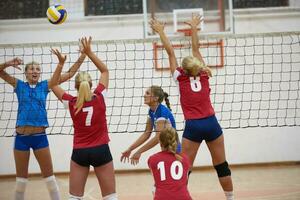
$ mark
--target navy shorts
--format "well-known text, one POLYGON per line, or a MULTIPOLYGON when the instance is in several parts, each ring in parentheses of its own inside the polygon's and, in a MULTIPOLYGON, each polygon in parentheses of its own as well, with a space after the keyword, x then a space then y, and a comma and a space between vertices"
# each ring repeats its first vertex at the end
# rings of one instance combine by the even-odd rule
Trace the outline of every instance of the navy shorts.
POLYGON ((27 135, 16 133, 14 147, 15 150, 25 151, 29 151, 31 147, 33 150, 37 150, 43 148, 48 147, 49 145, 46 133, 44 132, 40 133, 39 133, 31 135, 27 135))
POLYGON ((104 144, 99 146, 86 148, 74 149, 73 150, 71 159, 76 163, 81 166, 85 166, 86 167, 90 166, 97 167, 105 164, 108 163, 113 160, 112 157, 108 144, 104 144))
POLYGON ((204 140, 210 142, 208 141, 212 141, 216 139, 221 135, 222 135, 222 129, 217 120, 215 116, 216 115, 214 115, 207 118, 199 119, 186 120, 185 127, 183 134, 183 138, 189 139, 189 140, 200 143, 204 140))

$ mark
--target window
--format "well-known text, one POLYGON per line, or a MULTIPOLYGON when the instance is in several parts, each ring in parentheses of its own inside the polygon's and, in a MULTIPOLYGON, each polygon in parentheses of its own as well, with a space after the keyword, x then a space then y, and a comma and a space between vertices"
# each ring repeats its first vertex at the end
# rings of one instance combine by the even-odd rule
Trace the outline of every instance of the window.
POLYGON ((269 7, 273 7, 288 6, 289 4, 289 0, 233 0, 233 7, 236 8, 256 8, 269 7))
POLYGON ((104 15, 108 15, 127 14, 133 14, 142 13, 143 11, 143 1, 141 0, 85 0, 85 4, 86 8, 85 11, 85 16, 104 15))
POLYGON ((5 1, 0 1, 0 19, 11 19, 32 18, 38 18, 45 17, 46 15, 46 11, 49 6, 49 1, 47 0, 3 0, 5 1))

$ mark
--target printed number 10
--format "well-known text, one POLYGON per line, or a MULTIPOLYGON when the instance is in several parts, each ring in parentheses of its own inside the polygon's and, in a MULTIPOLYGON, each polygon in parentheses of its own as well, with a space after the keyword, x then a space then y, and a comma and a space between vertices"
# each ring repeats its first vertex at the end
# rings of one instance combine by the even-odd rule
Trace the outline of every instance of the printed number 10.
MULTIPOLYGON (((181 162, 179 161, 175 161, 171 164, 170 171, 171 176, 174 180, 178 180, 182 178, 183 172, 183 167, 181 162)), ((162 161, 158 163, 157 168, 160 172, 160 176, 161 180, 162 181, 166 180, 165 165, 164 161, 162 161)))

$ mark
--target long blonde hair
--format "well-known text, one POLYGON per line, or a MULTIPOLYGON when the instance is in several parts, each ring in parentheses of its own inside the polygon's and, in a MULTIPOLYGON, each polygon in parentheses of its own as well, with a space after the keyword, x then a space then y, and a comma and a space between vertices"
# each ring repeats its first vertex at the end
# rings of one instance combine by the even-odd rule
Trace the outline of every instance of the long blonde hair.
POLYGON ((211 77, 212 75, 211 70, 204 62, 199 60, 198 58, 191 56, 186 56, 182 61, 182 66, 185 71, 190 75, 193 76, 197 76, 200 71, 204 71, 211 77))
POLYGON ((78 93, 77 101, 75 106, 76 110, 75 114, 77 114, 81 109, 86 101, 90 101, 92 99, 92 95, 93 95, 91 91, 92 84, 91 77, 88 72, 80 72, 76 75, 75 80, 75 88, 77 89, 78 93))
POLYGON ((173 127, 169 127, 164 129, 160 132, 159 138, 160 144, 162 148, 174 154, 177 160, 182 161, 182 157, 176 152, 178 144, 179 144, 179 139, 178 135, 176 131, 173 127))

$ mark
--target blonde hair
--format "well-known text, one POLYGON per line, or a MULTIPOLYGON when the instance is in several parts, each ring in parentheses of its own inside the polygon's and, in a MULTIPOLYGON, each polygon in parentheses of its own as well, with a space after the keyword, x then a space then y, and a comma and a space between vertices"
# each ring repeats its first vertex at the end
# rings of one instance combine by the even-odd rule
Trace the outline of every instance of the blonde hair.
POLYGON ((205 71, 210 77, 211 75, 211 71, 209 67, 202 61, 201 62, 198 58, 191 56, 186 56, 182 61, 182 67, 189 75, 193 76, 197 76, 200 70, 201 71, 205 71))
POLYGON ((170 103, 168 97, 169 96, 168 93, 164 92, 162 88, 159 86, 154 85, 150 87, 151 93, 154 95, 152 96, 158 97, 158 102, 161 103, 162 103, 163 100, 165 100, 166 104, 169 109, 170 110, 171 110, 170 103))
POLYGON ((78 95, 75 107, 76 109, 75 114, 77 114, 81 109, 86 101, 90 101, 92 98, 92 94, 91 90, 92 84, 90 75, 86 72, 80 72, 76 75, 75 80, 75 88, 77 89, 78 93, 78 95))
POLYGON ((176 131, 173 127, 169 127, 164 129, 160 132, 160 134, 159 139, 161 147, 166 150, 174 154, 177 160, 182 161, 182 157, 176 152, 178 144, 179 144, 179 139, 178 135, 176 131))

